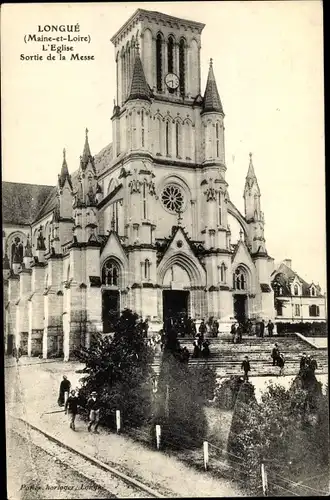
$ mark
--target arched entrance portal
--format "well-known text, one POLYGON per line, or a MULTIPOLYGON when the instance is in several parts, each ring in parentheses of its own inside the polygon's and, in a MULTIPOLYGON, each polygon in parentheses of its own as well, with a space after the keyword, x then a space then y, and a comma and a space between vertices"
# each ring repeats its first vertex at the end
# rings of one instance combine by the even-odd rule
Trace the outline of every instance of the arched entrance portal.
POLYGON ((190 280, 187 272, 180 265, 174 264, 167 270, 164 276, 163 285, 163 318, 166 323, 170 318, 174 321, 181 321, 188 317, 190 313, 190 280))

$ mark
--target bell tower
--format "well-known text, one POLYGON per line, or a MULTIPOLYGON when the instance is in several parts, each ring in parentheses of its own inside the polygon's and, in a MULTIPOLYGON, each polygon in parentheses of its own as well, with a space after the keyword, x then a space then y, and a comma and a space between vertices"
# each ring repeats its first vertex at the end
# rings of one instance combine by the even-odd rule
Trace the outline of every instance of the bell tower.
POLYGON ((162 96, 175 100, 193 99, 201 93, 200 51, 201 47, 201 34, 205 25, 198 22, 181 19, 161 13, 138 9, 117 33, 113 36, 111 40, 115 47, 116 72, 117 80, 117 105, 122 106, 128 97, 136 53, 137 42, 140 47, 141 59, 147 83, 155 97, 162 96))

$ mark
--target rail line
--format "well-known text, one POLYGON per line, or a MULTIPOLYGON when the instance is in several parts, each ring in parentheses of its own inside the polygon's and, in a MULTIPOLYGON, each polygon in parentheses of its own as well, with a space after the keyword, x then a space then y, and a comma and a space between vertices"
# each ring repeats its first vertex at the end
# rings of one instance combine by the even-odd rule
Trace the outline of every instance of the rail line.
MULTIPOLYGON (((44 431, 22 418, 14 417, 14 420, 26 426, 29 430, 30 439, 35 446, 40 448, 52 455, 61 462, 102 489, 108 491, 113 497, 122 498, 164 498, 174 496, 171 492, 161 492, 150 486, 103 462, 94 457, 82 452, 74 447, 62 442, 57 438, 44 431)), ((21 424, 16 427, 11 427, 11 431, 27 439, 21 424)))

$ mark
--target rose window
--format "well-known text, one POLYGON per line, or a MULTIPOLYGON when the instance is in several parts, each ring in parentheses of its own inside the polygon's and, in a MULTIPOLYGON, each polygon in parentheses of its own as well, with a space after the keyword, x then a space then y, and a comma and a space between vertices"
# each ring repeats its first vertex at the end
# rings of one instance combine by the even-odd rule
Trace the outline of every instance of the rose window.
POLYGON ((173 212, 177 212, 182 211, 184 203, 184 195, 180 187, 176 185, 167 185, 163 190, 161 195, 161 199, 164 206, 168 211, 173 212))

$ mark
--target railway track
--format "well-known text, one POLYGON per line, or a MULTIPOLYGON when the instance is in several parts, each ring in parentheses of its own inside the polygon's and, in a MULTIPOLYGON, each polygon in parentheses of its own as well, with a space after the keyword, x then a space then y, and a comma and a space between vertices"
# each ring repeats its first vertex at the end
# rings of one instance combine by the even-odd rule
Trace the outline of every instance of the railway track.
POLYGON ((160 491, 130 476, 116 468, 102 462, 96 458, 88 455, 65 443, 21 418, 14 418, 15 424, 10 427, 10 431, 15 433, 25 440, 29 440, 35 446, 40 448, 52 456, 58 461, 70 468, 93 483, 99 488, 109 492, 109 498, 164 498, 173 496, 173 493, 169 491, 160 491))

